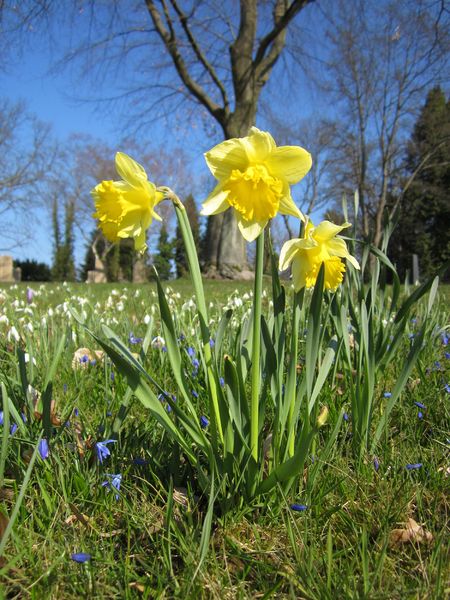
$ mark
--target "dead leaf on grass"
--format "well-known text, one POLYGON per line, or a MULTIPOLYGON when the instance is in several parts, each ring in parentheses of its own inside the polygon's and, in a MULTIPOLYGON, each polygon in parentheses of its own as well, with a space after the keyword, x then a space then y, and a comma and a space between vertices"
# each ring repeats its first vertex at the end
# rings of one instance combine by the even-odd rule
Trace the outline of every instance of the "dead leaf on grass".
POLYGON ((389 539, 389 544, 391 547, 405 543, 423 543, 421 542, 430 543, 433 539, 433 535, 421 526, 413 519, 409 518, 403 529, 395 529, 390 532, 389 539))

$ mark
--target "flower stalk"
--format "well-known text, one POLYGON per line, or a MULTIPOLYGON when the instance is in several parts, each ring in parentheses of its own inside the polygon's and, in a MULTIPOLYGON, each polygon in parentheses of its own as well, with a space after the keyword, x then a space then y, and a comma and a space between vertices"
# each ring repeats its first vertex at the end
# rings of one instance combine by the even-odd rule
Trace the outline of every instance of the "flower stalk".
POLYGON ((259 414, 260 371, 261 337, 261 312, 262 282, 264 255, 264 229, 258 237, 256 241, 256 258, 254 288, 253 325, 252 348, 252 365, 251 388, 251 450, 254 461, 258 461, 259 414))

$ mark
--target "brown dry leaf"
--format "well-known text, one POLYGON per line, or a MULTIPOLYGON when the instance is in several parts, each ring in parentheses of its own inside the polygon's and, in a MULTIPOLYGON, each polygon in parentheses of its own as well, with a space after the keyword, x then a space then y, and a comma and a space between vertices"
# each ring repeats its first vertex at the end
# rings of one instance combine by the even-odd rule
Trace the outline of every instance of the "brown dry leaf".
POLYGON ((105 538, 109 538, 114 537, 123 533, 124 533, 125 530, 123 529, 115 529, 117 530, 112 530, 108 532, 101 532, 99 533, 100 537, 105 538))
POLYGON ((0 540, 2 539, 9 522, 9 520, 0 510, 0 540))
POLYGON ((421 379, 419 378, 415 379, 414 379, 408 382, 407 386, 409 390, 413 390, 421 383, 421 379))
POLYGON ((389 545, 392 547, 404 543, 420 543, 422 542, 429 543, 434 539, 431 533, 427 531, 412 518, 409 517, 404 529, 396 529, 392 530, 389 536, 389 545))
POLYGON ((143 584, 136 582, 131 582, 129 585, 130 588, 135 589, 140 592, 143 593, 145 590, 145 588, 143 584))
POLYGON ((173 491, 173 500, 177 503, 181 505, 186 508, 189 506, 189 500, 187 494, 187 489, 183 487, 175 487, 173 491))

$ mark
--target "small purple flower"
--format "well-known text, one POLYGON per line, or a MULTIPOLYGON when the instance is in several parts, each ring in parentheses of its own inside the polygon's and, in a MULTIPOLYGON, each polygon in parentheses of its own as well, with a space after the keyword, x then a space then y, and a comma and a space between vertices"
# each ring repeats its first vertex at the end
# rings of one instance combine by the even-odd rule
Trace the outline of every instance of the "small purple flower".
POLYGON ((135 457, 132 461, 134 465, 142 466, 146 465, 150 462, 149 461, 143 458, 139 457, 135 457))
POLYGON ((209 343, 211 348, 213 348, 215 346, 215 342, 214 339, 210 338, 209 343))
POLYGON ((417 318, 412 318, 411 321, 412 324, 416 324, 417 322, 417 318))
POLYGON ((21 415, 22 421, 25 423, 27 423, 27 418, 26 416, 22 411, 21 415))
POLYGON ((415 338, 415 334, 413 333, 409 333, 408 336, 409 339, 411 340, 415 338))
POLYGON ((42 438, 39 443, 38 449, 41 457, 44 460, 48 458, 49 454, 49 447, 47 439, 43 438, 42 438))
POLYGON ((200 424, 202 428, 206 428, 209 424, 209 421, 206 416, 201 416, 200 420, 200 424))
POLYGON ((161 349, 163 353, 167 353, 167 347, 164 345, 161 349))
POLYGON ((111 411, 107 411, 106 414, 107 417, 111 417, 112 416, 112 412, 111 411))
POLYGON ((225 382, 223 377, 219 377, 219 383, 221 387, 225 387, 225 382))
POLYGON ((115 379, 115 375, 114 372, 111 372, 110 374, 110 378, 113 383, 115 379))
POLYGON ((198 393, 194 390, 192 390, 192 392, 191 392, 193 397, 197 399, 199 397, 198 393))
POLYGON ((83 563, 87 562, 91 560, 91 555, 87 553, 79 552, 81 553, 74 553, 71 555, 71 559, 76 562, 79 563, 83 563))
POLYGON ((435 361, 434 364, 434 370, 441 370, 441 365, 440 361, 435 361))
POLYGON ((424 465, 421 463, 415 463, 411 464, 407 464, 406 467, 407 470, 414 470, 419 469, 424 465))
POLYGON ((445 358, 448 360, 450 360, 450 352, 445 352, 445 358))
POLYGON ((2 426, 4 423, 4 412, 2 411, 0 411, 0 425, 2 426))
POLYGON ((199 360, 197 358, 193 358, 192 361, 192 366, 195 368, 193 369, 198 369, 200 365, 199 360))
POLYGON ((446 383, 444 387, 445 391, 448 393, 450 393, 450 384, 448 383, 446 383))
POLYGON ((413 403, 419 408, 422 409, 426 409, 426 407, 423 403, 419 402, 418 403, 417 401, 413 403))
POLYGON ((107 444, 112 443, 114 443, 118 440, 109 439, 102 442, 97 442, 96 445, 97 456, 100 463, 102 463, 104 459, 110 456, 110 451, 107 447, 107 444))
POLYGON ((143 338, 134 336, 133 332, 130 332, 129 337, 129 343, 133 345, 139 344, 142 343, 143 339, 143 338))
POLYGON ((189 347, 187 348, 187 352, 189 356, 189 357, 194 358, 196 355, 195 349, 193 347, 189 347))
POLYGON ((290 505, 291 510, 299 512, 303 512, 307 510, 308 506, 306 505, 294 503, 290 505))
POLYGON ((95 366, 97 363, 96 359, 92 359, 90 362, 91 367, 92 366, 95 366))
POLYGON ((383 396, 385 397, 383 398, 389 398, 393 395, 392 394, 391 392, 384 392, 383 396))
POLYGON ((376 456, 373 460, 373 465, 376 472, 378 472, 380 466, 379 461, 376 456))
POLYGON ((80 363, 85 363, 89 362, 89 358, 87 354, 85 354, 79 359, 80 361, 80 363))
POLYGON ((418 419, 421 419, 419 420, 423 419, 423 412, 419 411, 417 417, 418 415, 418 419))
POLYGON ((74 408, 74 416, 77 417, 79 416, 79 412, 78 408, 74 408))
POLYGON ((68 386, 65 382, 63 385, 63 392, 66 393, 67 393, 68 387, 68 386))
POLYGON ((31 304, 33 300, 34 293, 32 289, 28 287, 27 286, 26 294, 26 298, 27 304, 31 304))
POLYGON ((347 422, 349 421, 349 416, 345 411, 343 415, 343 420, 347 422))
POLYGON ((116 490, 115 499, 118 500, 119 498, 119 493, 121 484, 122 476, 121 474, 107 474, 106 476, 111 479, 102 482, 102 486, 107 488, 109 490, 115 489, 116 490))
POLYGON ((442 344, 443 346, 447 346, 449 342, 450 339, 448 334, 446 333, 448 332, 444 332, 441 334, 441 338, 442 344))
POLYGON ((17 430, 18 429, 18 425, 15 423, 13 423, 10 427, 10 435, 13 436, 17 430))

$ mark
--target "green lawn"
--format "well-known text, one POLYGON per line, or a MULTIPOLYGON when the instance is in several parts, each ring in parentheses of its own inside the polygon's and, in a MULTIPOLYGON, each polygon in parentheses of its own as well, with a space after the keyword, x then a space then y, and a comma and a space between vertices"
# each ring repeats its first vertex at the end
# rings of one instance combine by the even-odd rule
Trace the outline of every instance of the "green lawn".
MULTIPOLYGON (((14 525, 8 534, 0 569, 4 598, 211 598, 406 599, 444 598, 450 589, 448 563, 449 414, 448 397, 450 344, 446 347, 442 329, 448 324, 447 302, 450 287, 441 287, 423 349, 374 453, 366 453, 361 463, 354 459, 350 383, 339 362, 331 370, 321 394, 321 403, 329 408, 329 418, 319 435, 292 493, 262 497, 249 505, 237 502, 227 512, 217 503, 206 557, 201 556, 201 538, 208 502, 186 460, 142 404, 132 396, 117 440, 106 445, 108 453, 100 463, 97 443, 111 438, 114 420, 127 394, 127 382, 107 358, 92 354, 100 348, 71 314, 69 305, 81 314, 89 328, 98 333, 102 321, 119 334, 151 376, 158 377, 169 394, 177 394, 166 351, 155 343, 144 353, 141 342, 132 343, 128 335, 143 339, 151 326, 151 339, 162 335, 154 285, 29 284, 35 293, 31 306, 25 302, 26 284, 0 287, 0 381, 2 385, 3 419, 7 397, 13 433, 3 421, 0 460, 2 529, 10 518, 14 525), (43 428, 51 432, 49 456, 43 459, 35 447, 43 428), (346 412, 334 444, 323 462, 326 444, 342 411, 346 412), (55 405, 40 420, 36 394, 44 394, 43 405, 49 406, 50 393, 55 405), (308 480, 317 464, 320 468, 313 487, 308 487, 308 480), (71 556, 87 552, 91 559, 80 564, 71 556), (408 519, 413 519, 423 530, 407 530, 408 519), (303 510, 293 510, 293 503, 302 505, 303 510)), ((187 348, 198 350, 198 322, 189 303, 193 291, 188 281, 167 282, 170 311, 174 317, 194 399, 200 411, 207 411, 204 378, 191 370, 187 348)), ((252 308, 251 283, 210 281, 204 283, 214 336, 225 305, 234 310, 229 326, 238 330, 252 308)), ((423 305, 419 306, 395 360, 376 382, 376 419, 381 415, 399 376, 400 366, 422 319, 423 305)), ((269 278, 263 312, 272 315, 269 278)), ((300 337, 298 363, 301 370, 305 342, 300 337)), ((233 354, 231 332, 224 349, 233 354)))

